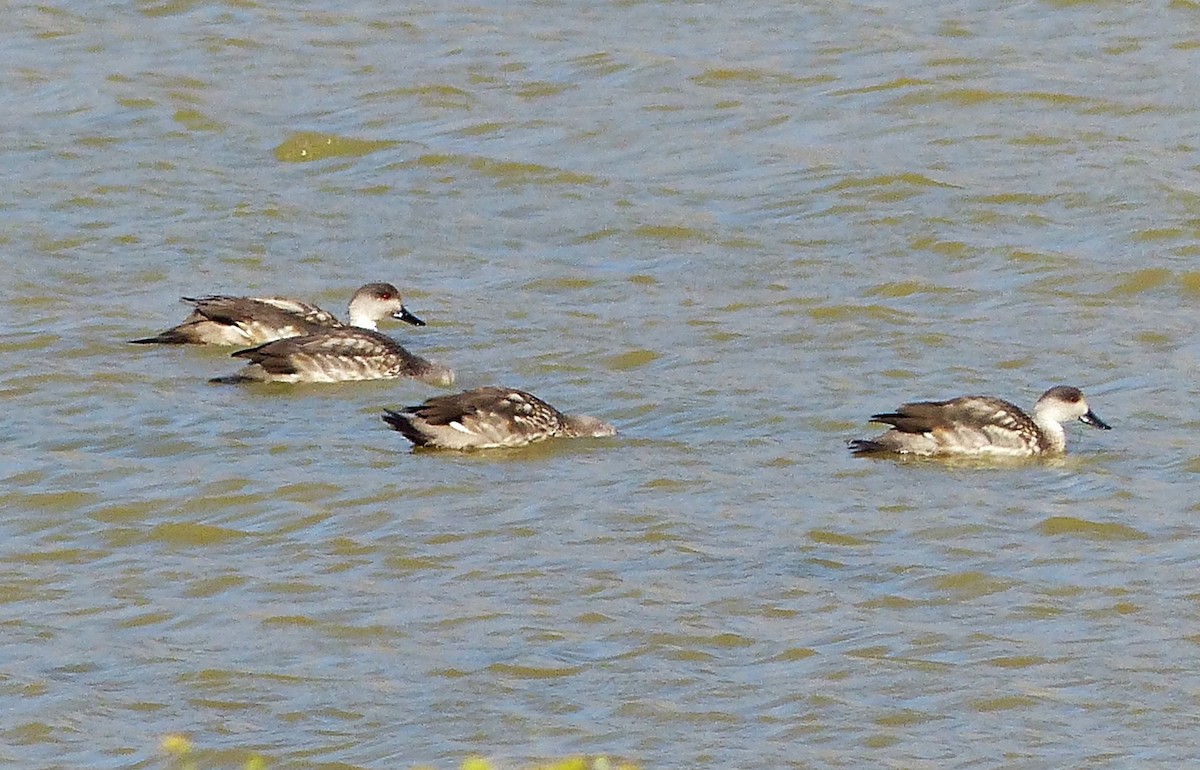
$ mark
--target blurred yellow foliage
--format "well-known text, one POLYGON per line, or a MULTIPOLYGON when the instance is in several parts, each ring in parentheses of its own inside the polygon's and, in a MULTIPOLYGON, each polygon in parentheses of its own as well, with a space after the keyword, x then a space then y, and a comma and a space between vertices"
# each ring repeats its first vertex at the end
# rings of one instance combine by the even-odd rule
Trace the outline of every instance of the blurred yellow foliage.
MULTIPOLYGON (((523 770, 641 770, 635 763, 619 760, 613 760, 603 756, 572 756, 560 759, 548 761, 529 766, 523 770)), ((161 739, 160 746, 161 750, 170 757, 172 770, 195 770, 197 757, 194 753, 194 745, 189 738, 181 734, 168 734, 161 739)), ((472 755, 462 761, 458 770, 513 770, 513 768, 501 768, 491 761, 479 755, 472 755)), ((256 754, 245 760, 241 770, 267 770, 268 762, 265 757, 256 754)), ((428 765, 414 766, 411 770, 435 770, 432 766, 428 765)))
POLYGON ((162 739, 161 743, 161 747, 164 752, 176 757, 180 757, 188 753, 192 747, 190 740, 185 736, 177 734, 169 734, 162 739))

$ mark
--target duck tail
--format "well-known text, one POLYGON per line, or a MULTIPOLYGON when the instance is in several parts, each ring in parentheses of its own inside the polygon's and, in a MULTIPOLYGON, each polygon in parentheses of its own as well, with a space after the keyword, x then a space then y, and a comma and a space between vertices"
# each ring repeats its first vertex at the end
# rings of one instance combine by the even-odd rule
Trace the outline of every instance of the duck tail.
POLYGON ((385 409, 382 418, 390 427, 403 435, 416 446, 424 446, 428 444, 428 437, 413 425, 411 415, 405 412, 385 409))
POLYGON ((857 439, 848 441, 848 447, 853 455, 866 455, 888 453, 888 448, 881 443, 877 441, 866 439, 857 439))
POLYGON ((127 341, 131 344, 188 344, 193 342, 194 340, 172 328, 155 336, 131 340, 127 341))

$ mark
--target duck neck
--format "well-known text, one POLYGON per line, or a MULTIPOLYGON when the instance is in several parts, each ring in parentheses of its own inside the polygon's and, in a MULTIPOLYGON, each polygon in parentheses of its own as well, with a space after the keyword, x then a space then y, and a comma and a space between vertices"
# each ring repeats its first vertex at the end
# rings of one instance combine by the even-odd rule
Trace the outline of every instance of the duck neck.
POLYGON ((1066 445, 1065 431, 1061 423, 1055 420, 1049 419, 1044 415, 1035 413, 1034 420, 1041 433, 1044 446, 1044 451, 1054 453, 1061 453, 1065 451, 1066 445))
POLYGON ((355 308, 349 308, 348 313, 349 321, 350 325, 360 328, 371 330, 377 330, 377 323, 375 319, 367 315, 357 312, 355 308))

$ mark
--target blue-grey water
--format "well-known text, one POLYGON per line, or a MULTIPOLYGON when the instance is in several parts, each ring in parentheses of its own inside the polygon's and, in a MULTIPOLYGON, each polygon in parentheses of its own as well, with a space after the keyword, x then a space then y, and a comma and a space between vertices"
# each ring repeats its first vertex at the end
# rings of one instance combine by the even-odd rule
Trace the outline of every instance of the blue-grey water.
POLYGON ((291 769, 453 767, 474 751, 509 767, 576 753, 625 757, 647 768, 1180 768, 1200 757, 1197 315, 1200 283, 1200 6, 1188 0, 1150 6, 1104 2, 907 3, 529 2, 426 3, 50 2, 5 5, 0 114, 0 391, 6 411, 0 465, 0 765, 27 768, 166 768, 162 737, 188 735, 203 767, 237 767, 249 755, 291 769), (456 367, 462 386, 503 383, 618 424, 620 436, 467 456, 412 452, 378 415, 439 392, 414 381, 239 388, 207 382, 238 368, 227 349, 146 348, 124 342, 168 327, 187 314, 177 297, 215 292, 295 295, 340 312, 355 286, 391 280, 428 327, 389 326, 413 351, 456 367), (1056 383, 1081 385, 1111 433, 1071 425, 1065 460, 993 467, 854 459, 843 442, 876 431, 864 418, 908 400, 990 392, 1025 405, 1056 383))

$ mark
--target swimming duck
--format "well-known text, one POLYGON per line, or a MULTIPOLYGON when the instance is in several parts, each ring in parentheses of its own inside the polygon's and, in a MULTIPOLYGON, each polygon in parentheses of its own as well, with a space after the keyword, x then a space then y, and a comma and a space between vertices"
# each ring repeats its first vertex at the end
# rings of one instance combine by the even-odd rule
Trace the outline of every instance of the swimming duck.
MULTIPOLYGON (((347 326, 332 314, 314 305, 285 297, 242 297, 211 295, 197 298, 183 297, 183 301, 193 304, 193 310, 184 322, 155 336, 130 341, 137 344, 174 344, 255 345, 280 339, 305 335, 347 326)), ((406 310, 395 286, 389 283, 368 283, 356 290, 348 305, 348 325, 372 330, 377 328, 377 321, 390 316, 417 326, 424 326, 425 322, 406 310)))
POLYGON ((1032 417, 1010 402, 995 397, 967 396, 939 402, 919 402, 903 404, 895 413, 872 414, 871 421, 893 426, 877 438, 853 440, 849 445, 854 454, 883 454, 894 453, 927 456, 969 456, 1022 457, 1065 453, 1066 443, 1063 423, 1075 419, 1100 429, 1111 429, 1089 407, 1079 388, 1061 385, 1050 388, 1037 400, 1032 417))
POLYGON ((303 382, 319 383, 411 377, 434 385, 448 387, 454 383, 455 373, 446 366, 432 362, 411 353, 393 339, 377 331, 352 327, 342 327, 308 335, 277 340, 230 354, 251 361, 238 373, 229 377, 214 378, 213 382, 231 383, 251 381, 296 383, 303 382))
POLYGON ((602 437, 616 435, 614 426, 596 418, 582 415, 567 415, 526 391, 496 387, 483 387, 454 394, 434 397, 417 406, 410 406, 399 411, 385 410, 383 420, 418 447, 463 450, 521 446, 553 437, 602 437))

